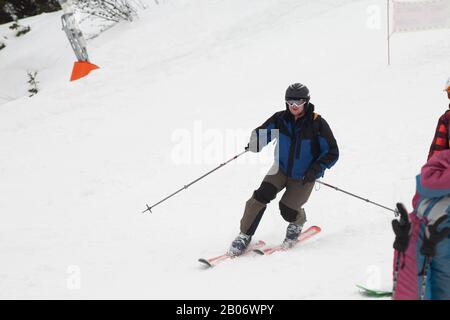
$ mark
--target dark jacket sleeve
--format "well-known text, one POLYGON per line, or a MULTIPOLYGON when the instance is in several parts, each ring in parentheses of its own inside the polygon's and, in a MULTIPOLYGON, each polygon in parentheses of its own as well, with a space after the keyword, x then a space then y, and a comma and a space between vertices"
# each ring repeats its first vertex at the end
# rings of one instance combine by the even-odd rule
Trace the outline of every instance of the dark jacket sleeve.
POLYGON ((274 139, 276 137, 272 135, 272 130, 277 129, 277 120, 280 112, 277 112, 268 119, 261 125, 252 131, 250 140, 249 145, 250 150, 254 150, 254 151, 258 152, 274 139))
POLYGON ((337 161, 339 157, 339 151, 337 143, 332 131, 330 127, 324 118, 320 118, 321 123, 320 124, 319 140, 320 148, 320 154, 316 162, 319 164, 322 170, 322 176, 324 170, 332 167, 337 161))

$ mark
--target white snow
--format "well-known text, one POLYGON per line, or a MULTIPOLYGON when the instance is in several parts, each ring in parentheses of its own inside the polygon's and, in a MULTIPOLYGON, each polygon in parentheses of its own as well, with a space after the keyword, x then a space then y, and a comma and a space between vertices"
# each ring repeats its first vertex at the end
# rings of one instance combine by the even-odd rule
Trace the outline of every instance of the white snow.
MULTIPOLYGON (((269 168, 268 151, 261 155, 247 154, 155 208, 152 214, 142 214, 146 203, 153 204, 243 150, 250 131, 283 107, 284 90, 293 81, 308 84, 316 109, 331 125, 342 153, 338 162, 322 180, 392 208, 398 200, 409 206, 414 190, 414 179, 426 157, 438 117, 449 104, 441 90, 449 74, 449 30, 394 35, 392 39, 392 66, 386 66, 385 1, 377 0, 196 0, 167 0, 142 12, 139 20, 118 25, 88 42, 91 61, 101 67, 76 83, 68 81, 75 57, 60 26, 60 12, 24 19, 33 31, 15 40, 6 25, 0 25, 0 38, 8 34, 7 47, 0 53, 0 299, 30 298, 243 299, 361 299, 355 283, 390 290, 393 234, 390 225, 392 213, 324 187, 314 191, 307 205, 308 225, 321 225, 322 233, 294 250, 266 257, 247 257, 204 271, 196 259, 222 254, 237 234, 244 205, 269 168), (26 70, 37 70, 41 91, 31 99, 27 97, 26 70), (182 141, 191 141, 190 153, 181 164, 175 158, 182 141), (367 26, 374 9, 379 12, 379 29, 367 26)), ((283 240, 286 224, 280 216, 276 199, 269 206, 255 237, 274 245, 283 240)))

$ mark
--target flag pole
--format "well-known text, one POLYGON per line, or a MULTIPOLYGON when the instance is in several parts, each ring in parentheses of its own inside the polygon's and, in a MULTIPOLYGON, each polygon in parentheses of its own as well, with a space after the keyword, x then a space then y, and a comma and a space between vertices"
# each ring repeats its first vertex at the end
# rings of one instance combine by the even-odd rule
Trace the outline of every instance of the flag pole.
POLYGON ((388 66, 390 66, 391 62, 390 64, 391 59, 390 52, 390 0, 387 0, 387 41, 388 57, 388 66))

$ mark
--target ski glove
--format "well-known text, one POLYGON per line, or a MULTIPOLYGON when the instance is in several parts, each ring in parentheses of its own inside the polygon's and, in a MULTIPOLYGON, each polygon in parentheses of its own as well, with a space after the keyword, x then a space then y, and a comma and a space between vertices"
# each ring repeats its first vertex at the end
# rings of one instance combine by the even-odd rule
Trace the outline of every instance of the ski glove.
POLYGON ((398 220, 396 219, 392 220, 392 227, 394 232, 396 236, 393 246, 396 251, 401 252, 406 252, 409 242, 411 223, 409 222, 408 215, 407 211, 405 207, 401 202, 396 204, 399 214, 400 212, 400 219, 398 220))
POLYGON ((434 257, 436 254, 436 248, 437 244, 446 238, 450 235, 450 228, 446 227, 439 231, 437 230, 440 224, 446 220, 449 216, 445 215, 441 217, 432 225, 428 225, 427 228, 429 232, 429 237, 425 233, 424 240, 422 246, 420 250, 421 254, 430 257, 434 257))
POLYGON ((303 178, 302 181, 303 185, 307 183, 310 183, 315 182, 317 176, 321 171, 321 169, 320 164, 315 162, 316 163, 313 163, 305 173, 303 178))

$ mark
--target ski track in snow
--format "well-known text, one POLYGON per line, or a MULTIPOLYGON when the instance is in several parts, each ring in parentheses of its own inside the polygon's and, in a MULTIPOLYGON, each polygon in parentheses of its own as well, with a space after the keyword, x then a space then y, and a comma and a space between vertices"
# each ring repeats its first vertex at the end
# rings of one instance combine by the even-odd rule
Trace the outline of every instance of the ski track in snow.
MULTIPOLYGON (((247 154, 154 209, 153 214, 141 214, 146 202, 151 205, 241 151, 247 136, 231 150, 225 150, 207 163, 175 165, 172 158, 177 130, 193 132, 197 122, 204 129, 225 134, 227 129, 249 132, 283 107, 284 89, 292 82, 304 82, 310 87, 316 110, 330 123, 342 152, 337 165, 325 174, 324 181, 390 207, 400 200, 410 208, 415 176, 425 160, 438 117, 448 103, 440 90, 449 68, 448 30, 394 35, 392 39, 392 67, 386 67, 385 21, 381 20, 381 30, 367 28, 368 6, 384 7, 385 1, 211 0, 186 1, 168 0, 141 13, 140 19, 130 24, 121 23, 87 43, 91 60, 101 68, 78 82, 68 83, 74 56, 60 26, 60 12, 24 19, 33 30, 22 38, 7 38, 8 47, 0 52, 0 258, 0 299, 30 298, 271 299, 361 299, 355 284, 370 284, 381 289, 390 289, 391 281, 393 233, 390 228, 391 213, 322 186, 315 189, 306 207, 309 225, 321 225, 322 233, 293 250, 265 257, 250 256, 204 271, 196 259, 222 254, 237 234, 245 202, 259 185, 270 164, 249 164, 261 155, 247 154), (26 97, 26 69, 39 69, 40 93, 32 98, 26 97), (80 288, 70 289, 74 276, 78 276, 80 288)), ((277 209, 281 194, 269 206, 254 238, 273 244, 283 241, 286 226, 277 209)), ((8 33, 7 25, 0 25, 0 37, 8 33)), ((211 136, 203 140, 205 150, 211 136)))

